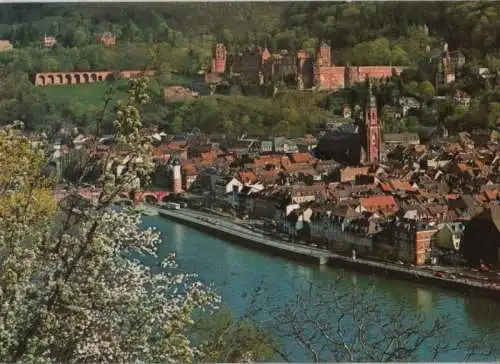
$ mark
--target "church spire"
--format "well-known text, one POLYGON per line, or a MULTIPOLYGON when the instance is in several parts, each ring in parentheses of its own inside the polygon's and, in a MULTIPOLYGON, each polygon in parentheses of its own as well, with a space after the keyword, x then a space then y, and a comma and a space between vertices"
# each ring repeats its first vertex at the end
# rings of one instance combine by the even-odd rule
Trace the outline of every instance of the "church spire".
POLYGON ((366 107, 369 108, 377 108, 377 103, 376 98, 373 93, 372 84, 372 83, 368 77, 367 76, 366 81, 368 85, 368 92, 367 103, 366 107))
POLYGON ((367 100, 365 108, 365 118, 366 146, 366 161, 370 164, 378 162, 380 159, 380 153, 381 135, 380 125, 378 121, 377 110, 377 104, 375 96, 373 95, 372 84, 367 77, 368 91, 367 100))

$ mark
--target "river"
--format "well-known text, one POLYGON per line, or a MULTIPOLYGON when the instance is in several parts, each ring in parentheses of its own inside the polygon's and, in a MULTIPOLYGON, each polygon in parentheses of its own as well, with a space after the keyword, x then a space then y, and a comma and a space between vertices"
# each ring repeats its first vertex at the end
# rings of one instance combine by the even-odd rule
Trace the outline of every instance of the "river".
MULTIPOLYGON (((198 273, 200 280, 204 283, 213 285, 222 298, 223 302, 235 315, 240 315, 248 308, 249 295, 263 284, 269 293, 263 305, 279 305, 283 302, 289 302, 295 298, 294 286, 307 284, 309 281, 318 286, 328 288, 330 283, 341 273, 343 278, 349 285, 337 286, 337 289, 348 289, 354 285, 364 287, 373 287, 373 294, 384 306, 390 312, 402 307, 408 312, 423 311, 429 316, 447 314, 451 317, 450 329, 455 339, 463 338, 467 335, 493 344, 500 343, 500 303, 486 299, 468 297, 455 292, 398 280, 365 275, 324 266, 311 266, 245 248, 216 238, 191 228, 158 216, 143 216, 144 225, 156 227, 162 232, 163 243, 160 252, 166 256, 170 252, 175 252, 179 268, 188 273, 198 273)), ((285 342, 286 347, 294 353, 293 361, 310 361, 296 345, 294 341, 285 342)), ((454 352, 441 357, 440 360, 459 361, 463 359, 461 354, 454 352)), ((420 351, 418 360, 429 360, 424 349, 420 351)), ((495 360, 500 356, 500 351, 496 350, 488 359, 495 360)))

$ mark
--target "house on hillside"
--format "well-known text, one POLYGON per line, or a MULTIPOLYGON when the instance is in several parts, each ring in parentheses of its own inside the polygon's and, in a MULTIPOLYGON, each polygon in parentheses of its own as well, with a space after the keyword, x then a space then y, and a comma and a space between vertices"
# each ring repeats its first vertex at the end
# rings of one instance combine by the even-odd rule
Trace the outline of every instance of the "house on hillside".
POLYGON ((401 97, 399 100, 400 111, 402 116, 405 117, 407 116, 409 111, 412 110, 416 110, 420 109, 422 105, 416 98, 412 97, 401 97))
POLYGON ((199 93, 183 87, 181 86, 171 86, 164 89, 164 98, 165 102, 172 102, 190 100, 199 97, 199 93))
POLYGON ((56 38, 51 36, 47 37, 46 35, 40 39, 42 44, 45 48, 52 48, 57 42, 56 38))
POLYGON ((8 40, 0 40, 0 52, 12 50, 13 48, 13 47, 12 43, 8 40))
POLYGON ((461 90, 457 90, 454 95, 453 98, 453 103, 456 105, 460 105, 466 108, 469 108, 471 100, 471 97, 465 92, 461 90))
POLYGON ((102 44, 107 47, 112 46, 114 46, 116 43, 116 36, 109 32, 105 32, 96 36, 96 40, 97 42, 102 44))

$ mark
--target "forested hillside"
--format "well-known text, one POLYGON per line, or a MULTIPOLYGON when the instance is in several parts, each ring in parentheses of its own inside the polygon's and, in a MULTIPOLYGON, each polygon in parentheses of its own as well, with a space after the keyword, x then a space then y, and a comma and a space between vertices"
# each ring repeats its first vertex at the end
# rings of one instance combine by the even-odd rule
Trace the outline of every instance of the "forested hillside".
MULTIPOLYGON (((10 40, 18 47, 35 46, 43 34, 55 36, 60 47, 73 48, 71 52, 60 50, 45 56, 51 59, 39 65, 36 61, 30 67, 35 70, 45 70, 120 65, 115 52, 108 50, 100 51, 93 45, 96 34, 109 31, 116 35, 130 63, 142 66, 148 62, 144 45, 131 47, 128 43, 141 44, 161 44, 163 49, 167 49, 170 56, 163 55, 162 61, 172 63, 174 68, 179 68, 188 63, 193 66, 190 70, 207 65, 211 44, 216 41, 225 43, 234 51, 251 44, 267 45, 271 49, 291 49, 305 48, 311 51, 320 40, 328 40, 334 49, 336 62, 381 64, 386 63, 413 64, 429 46, 433 48, 443 39, 447 40, 451 49, 461 49, 467 54, 481 59, 489 53, 496 53, 500 39, 500 29, 496 25, 500 18, 500 4, 493 2, 391 2, 333 3, 329 2, 265 3, 244 3, 229 2, 223 3, 103 4, 0 4, 0 38, 10 40), (78 57, 78 62, 71 60, 78 57)), ((31 51, 30 58, 38 58, 43 54, 31 51)))
MULTIPOLYGON (((32 72, 154 68, 161 72, 152 82, 156 102, 151 105, 144 115, 146 123, 161 124, 166 130, 174 131, 201 123, 207 131, 231 130, 235 132, 260 130, 264 133, 289 132, 295 134, 313 130, 315 121, 325 118, 331 108, 303 101, 308 95, 297 96, 284 103, 274 103, 254 97, 216 96, 181 105, 166 105, 162 102, 161 89, 171 84, 173 74, 191 79, 210 66, 211 46, 216 42, 224 42, 233 53, 253 44, 266 46, 272 50, 303 48, 312 53, 320 41, 327 41, 332 45, 334 62, 338 64, 371 65, 398 65, 410 67, 403 80, 392 80, 378 97, 387 93, 420 95, 419 90, 425 90, 422 100, 438 91, 433 89, 435 70, 429 61, 439 55, 442 41, 447 40, 450 50, 460 50, 466 57, 469 71, 473 65, 488 66, 493 71, 500 70, 500 2, 360 2, 351 3, 331 2, 225 2, 218 3, 64 4, 0 4, 0 39, 12 41, 14 49, 8 52, 0 52, 0 123, 9 122, 17 118, 25 120, 29 128, 53 128, 69 124, 91 129, 96 120, 103 117, 108 121, 109 112, 101 113, 105 91, 109 88, 119 89, 119 85, 104 85, 98 89, 60 91, 56 94, 32 86, 29 77, 32 72), (117 36, 117 46, 106 48, 96 43, 95 36, 104 32, 110 32, 117 36), (57 37, 57 44, 51 49, 44 49, 39 38, 44 35, 57 37)), ((471 77, 463 77, 456 85, 473 96, 472 109, 466 114, 461 110, 434 114, 416 115, 422 124, 451 123, 465 127, 472 125, 470 120, 480 125, 494 125, 496 120, 491 111, 498 109, 494 90, 484 91, 489 87, 471 77)), ((396 98, 392 97, 389 106, 395 106, 396 98)), ((392 130, 405 127, 398 124, 392 130)))

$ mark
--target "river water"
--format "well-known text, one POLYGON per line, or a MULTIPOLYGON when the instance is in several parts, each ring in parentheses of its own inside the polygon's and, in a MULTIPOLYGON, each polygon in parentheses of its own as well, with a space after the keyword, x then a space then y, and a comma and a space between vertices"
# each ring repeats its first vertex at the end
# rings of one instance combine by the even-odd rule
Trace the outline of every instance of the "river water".
MULTIPOLYGON (((389 313, 402 307, 410 313, 421 311, 430 316, 446 314, 450 316, 450 327, 453 338, 458 340, 467 336, 489 342, 497 347, 500 342, 500 303, 482 298, 472 298, 455 292, 398 280, 365 275, 324 266, 311 266, 252 250, 216 238, 183 225, 158 216, 143 216, 144 225, 155 227, 162 232, 163 243, 161 254, 166 256, 169 252, 175 252, 179 268, 188 273, 197 273, 202 283, 211 284, 222 297, 223 303, 237 315, 242 314, 249 306, 249 298, 256 289, 264 285, 267 291, 265 299, 257 304, 278 306, 284 302, 291 302, 295 297, 294 287, 312 282, 316 286, 328 288, 330 283, 342 273, 342 279, 350 284, 336 286, 337 290, 348 289, 354 285, 373 289, 374 297, 381 302, 389 313)), ((293 361, 310 361, 301 351, 293 339, 284 344, 293 354, 293 361)), ((463 359, 462 353, 455 352, 444 355, 440 360, 459 361, 463 359)), ((422 348, 417 359, 428 360, 426 350, 422 348)), ((496 350, 486 359, 493 360, 500 357, 500 351, 496 350)))

